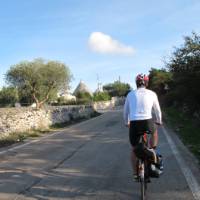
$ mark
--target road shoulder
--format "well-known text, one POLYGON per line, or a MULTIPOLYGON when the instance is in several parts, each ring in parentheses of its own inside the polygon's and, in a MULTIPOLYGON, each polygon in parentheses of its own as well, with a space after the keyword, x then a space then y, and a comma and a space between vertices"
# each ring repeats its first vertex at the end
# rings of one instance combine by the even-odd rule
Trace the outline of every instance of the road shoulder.
POLYGON ((191 190, 192 190, 193 196, 194 196, 196 200, 199 200, 200 198, 200 169, 198 161, 194 156, 187 148, 182 142, 172 129, 165 125, 166 126, 162 127, 163 131, 168 142, 176 158, 185 177, 191 190))

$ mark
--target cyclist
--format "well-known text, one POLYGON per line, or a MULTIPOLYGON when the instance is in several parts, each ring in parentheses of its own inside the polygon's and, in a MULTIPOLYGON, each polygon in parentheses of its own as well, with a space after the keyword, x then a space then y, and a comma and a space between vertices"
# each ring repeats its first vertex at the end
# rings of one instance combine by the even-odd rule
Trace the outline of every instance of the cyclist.
POLYGON ((155 126, 155 124, 160 125, 162 124, 162 116, 160 107, 156 93, 146 88, 148 86, 149 78, 148 76, 141 74, 140 74, 136 76, 136 83, 137 89, 135 90, 130 91, 127 96, 124 107, 124 114, 123 112, 125 124, 129 127, 129 139, 131 144, 133 148, 131 152, 131 160, 134 173, 134 178, 137 179, 136 161, 136 157, 134 151, 134 147, 138 144, 139 140, 139 136, 136 134, 139 132, 148 130, 151 135, 151 147, 155 149, 158 143, 158 135, 157 130, 155 126), (154 122, 152 114, 152 110, 155 115, 155 122, 154 122))

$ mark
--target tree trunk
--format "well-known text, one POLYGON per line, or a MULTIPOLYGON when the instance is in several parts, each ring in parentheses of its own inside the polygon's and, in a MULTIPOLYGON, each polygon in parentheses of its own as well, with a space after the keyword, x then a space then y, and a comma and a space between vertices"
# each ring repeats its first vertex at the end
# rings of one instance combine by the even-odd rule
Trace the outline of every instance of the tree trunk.
POLYGON ((49 95, 52 88, 53 88, 53 83, 49 88, 44 99, 40 101, 38 99, 35 94, 35 92, 33 93, 33 97, 36 103, 36 109, 40 109, 45 102, 49 99, 49 95))

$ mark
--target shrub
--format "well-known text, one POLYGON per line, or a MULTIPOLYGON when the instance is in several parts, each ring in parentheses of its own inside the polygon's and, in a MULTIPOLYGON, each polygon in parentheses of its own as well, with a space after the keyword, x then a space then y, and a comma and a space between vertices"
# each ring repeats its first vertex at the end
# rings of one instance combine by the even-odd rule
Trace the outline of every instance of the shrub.
POLYGON ((19 98, 18 96, 18 92, 16 88, 12 87, 3 87, 1 91, 0 92, 0 104, 2 107, 9 106, 14 106, 15 103, 18 102, 19 98))
POLYGON ((90 93, 86 92, 78 92, 76 95, 77 100, 77 104, 88 104, 92 101, 92 97, 90 93))
POLYGON ((97 92, 99 93, 95 93, 93 99, 93 101, 107 101, 111 99, 110 94, 109 96, 108 92, 97 92))

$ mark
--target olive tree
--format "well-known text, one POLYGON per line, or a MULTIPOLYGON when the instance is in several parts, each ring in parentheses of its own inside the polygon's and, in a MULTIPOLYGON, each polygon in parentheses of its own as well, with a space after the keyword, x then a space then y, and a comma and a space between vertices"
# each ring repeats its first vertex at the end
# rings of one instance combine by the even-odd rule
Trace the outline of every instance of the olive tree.
POLYGON ((49 100, 53 95, 57 94, 58 91, 68 87, 72 77, 71 73, 68 67, 63 63, 56 61, 46 61, 42 59, 36 59, 32 61, 24 61, 12 66, 6 75, 6 79, 9 84, 18 88, 18 90, 24 91, 24 93, 30 94, 33 100, 36 104, 36 108, 41 108, 43 104, 49 100))

